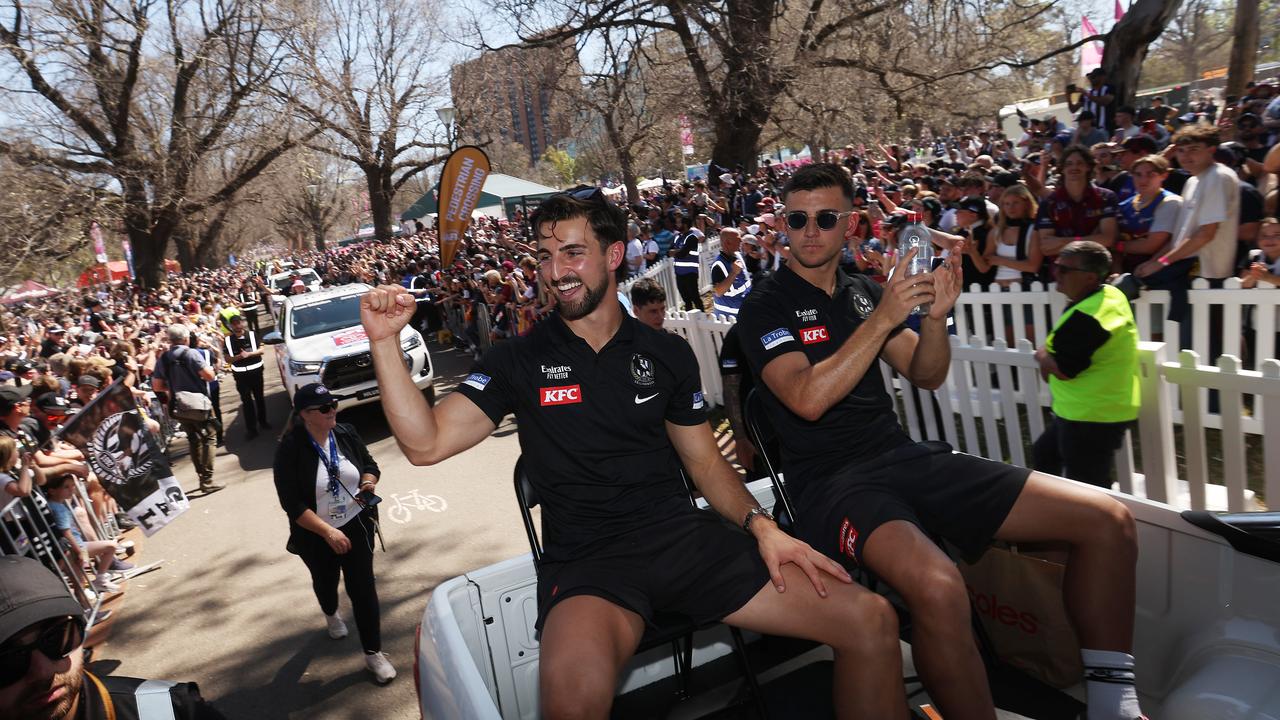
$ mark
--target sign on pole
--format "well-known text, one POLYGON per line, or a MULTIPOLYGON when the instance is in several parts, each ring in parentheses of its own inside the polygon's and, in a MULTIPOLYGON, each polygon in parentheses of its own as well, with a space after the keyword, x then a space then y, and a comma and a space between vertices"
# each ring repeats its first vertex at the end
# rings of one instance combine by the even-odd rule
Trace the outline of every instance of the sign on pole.
POLYGON ((441 268, 448 268, 463 234, 471 221, 471 215, 477 206, 480 194, 490 171, 490 163, 484 152, 476 146, 463 146, 454 151, 447 160, 442 171, 439 187, 439 200, 437 210, 437 226, 440 248, 441 268))

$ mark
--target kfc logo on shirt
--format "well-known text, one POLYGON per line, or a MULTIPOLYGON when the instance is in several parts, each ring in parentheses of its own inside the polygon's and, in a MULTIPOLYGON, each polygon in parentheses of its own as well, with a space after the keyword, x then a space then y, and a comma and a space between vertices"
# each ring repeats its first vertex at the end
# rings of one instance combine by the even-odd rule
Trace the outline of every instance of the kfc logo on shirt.
POLYGON ((545 407, 550 406, 581 403, 582 399, 580 385, 573 385, 571 386, 565 386, 541 388, 540 405, 545 407))
POLYGON ((840 529, 837 553, 845 555, 855 562, 857 562, 856 551, 856 547, 858 536, 858 531, 848 518, 845 518, 840 529))
POLYGON ((825 326, 819 326, 815 327, 801 329, 801 336, 803 344, 812 344, 822 342, 826 342, 829 338, 828 332, 825 326))

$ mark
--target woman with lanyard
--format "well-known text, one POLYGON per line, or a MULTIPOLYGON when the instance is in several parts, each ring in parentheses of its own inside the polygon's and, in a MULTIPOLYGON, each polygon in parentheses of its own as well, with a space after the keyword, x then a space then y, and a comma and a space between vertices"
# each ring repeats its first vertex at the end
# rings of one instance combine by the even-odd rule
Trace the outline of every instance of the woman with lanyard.
POLYGON ((376 510, 365 506, 365 498, 371 497, 380 475, 379 468, 353 426, 336 422, 337 401, 323 384, 313 382, 298 389, 294 396, 294 412, 282 435, 274 460, 274 478, 279 500, 290 520, 290 535, 286 549, 300 556, 311 574, 313 589, 325 616, 330 637, 337 640, 348 635, 346 626, 338 614, 338 579, 341 571, 352 607, 367 666, 380 685, 389 682, 397 674, 381 650, 380 613, 373 569, 373 548, 376 531, 376 510))

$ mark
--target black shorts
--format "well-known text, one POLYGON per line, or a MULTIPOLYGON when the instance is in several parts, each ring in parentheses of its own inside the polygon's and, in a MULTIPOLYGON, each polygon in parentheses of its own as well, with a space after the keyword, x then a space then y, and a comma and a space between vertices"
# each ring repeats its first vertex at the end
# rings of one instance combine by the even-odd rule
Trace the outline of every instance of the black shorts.
POLYGON ((538 596, 539 612, 535 627, 540 631, 550 610, 561 600, 578 595, 598 596, 640 615, 647 627, 657 628, 656 617, 700 624, 719 620, 743 607, 770 579, 754 538, 710 511, 691 510, 595 546, 590 556, 562 562, 543 562, 539 571, 538 596))
POLYGON ((813 547, 852 569, 860 565, 866 540, 882 524, 903 519, 956 545, 965 557, 977 557, 987 548, 1021 492, 1031 470, 952 451, 944 442, 906 444, 868 462, 840 471, 805 490, 803 498, 797 503, 799 536, 813 547))

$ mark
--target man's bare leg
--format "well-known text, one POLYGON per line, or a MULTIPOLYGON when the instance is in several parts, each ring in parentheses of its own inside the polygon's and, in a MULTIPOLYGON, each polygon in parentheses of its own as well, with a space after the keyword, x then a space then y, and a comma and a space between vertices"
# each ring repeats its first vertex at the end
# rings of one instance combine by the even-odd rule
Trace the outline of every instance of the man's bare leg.
POLYGON ((835 657, 833 692, 838 718, 873 718, 891 720, 908 717, 896 615, 886 600, 860 586, 843 583, 830 576, 826 577, 827 599, 818 596, 804 572, 792 563, 781 567, 787 592, 781 593, 767 583, 747 604, 724 619, 726 624, 758 632, 812 640, 832 646, 835 657))
POLYGON ((1069 543, 1071 548, 1064 578, 1064 598, 1067 610, 1083 648, 1131 653, 1134 623, 1137 547, 1134 519, 1126 506, 1101 491, 1033 472, 996 536, 1000 539, 1015 542, 1061 541, 1069 543))
POLYGON ((644 632, 644 622, 640 616, 602 598, 588 595, 578 595, 564 600, 553 607, 544 623, 540 640, 539 668, 541 716, 547 720, 603 719, 608 717, 621 670, 634 653, 644 632))
POLYGON ((877 527, 864 543, 863 560, 870 569, 903 597, 911 614, 912 628, 912 656, 927 690, 947 720, 993 719, 995 710, 984 665, 972 635, 970 603, 963 579, 953 561, 914 524, 898 519, 877 527))

